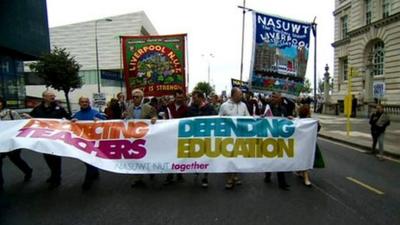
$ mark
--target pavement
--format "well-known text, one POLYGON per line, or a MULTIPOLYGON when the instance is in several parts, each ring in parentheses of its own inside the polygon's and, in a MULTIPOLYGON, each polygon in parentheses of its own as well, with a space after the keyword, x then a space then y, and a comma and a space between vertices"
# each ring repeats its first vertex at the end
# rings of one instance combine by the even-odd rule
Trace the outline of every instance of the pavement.
MULTIPOLYGON (((321 129, 319 133, 320 137, 326 138, 366 150, 371 150, 372 143, 372 139, 370 131, 369 119, 365 118, 350 118, 351 132, 347 136, 347 127, 346 129, 347 118, 343 116, 336 116, 332 115, 320 114, 315 113, 312 117, 318 119, 321 125, 321 129)), ((392 121, 390 125, 385 131, 384 144, 384 150, 385 154, 393 157, 400 158, 399 138, 400 136, 400 122, 392 121)))

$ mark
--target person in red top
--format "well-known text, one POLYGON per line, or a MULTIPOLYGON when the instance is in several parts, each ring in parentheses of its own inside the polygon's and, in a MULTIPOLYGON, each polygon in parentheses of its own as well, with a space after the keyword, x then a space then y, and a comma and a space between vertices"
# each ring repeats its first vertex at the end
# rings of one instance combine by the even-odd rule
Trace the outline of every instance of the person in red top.
POLYGON ((167 119, 169 119, 182 118, 187 117, 188 108, 186 104, 185 103, 185 95, 183 91, 181 90, 177 90, 174 94, 174 101, 169 103, 167 106, 165 114, 167 119))
MULTIPOLYGON (((166 108, 164 114, 165 112, 165 118, 167 119, 171 119, 182 118, 187 117, 188 112, 188 108, 185 102, 185 93, 181 90, 177 90, 174 94, 174 101, 169 103, 166 108)), ((173 182, 173 178, 174 178, 173 174, 168 174, 164 183, 166 185, 170 184, 173 182)), ((181 182, 184 180, 182 174, 177 174, 177 181, 181 182)))

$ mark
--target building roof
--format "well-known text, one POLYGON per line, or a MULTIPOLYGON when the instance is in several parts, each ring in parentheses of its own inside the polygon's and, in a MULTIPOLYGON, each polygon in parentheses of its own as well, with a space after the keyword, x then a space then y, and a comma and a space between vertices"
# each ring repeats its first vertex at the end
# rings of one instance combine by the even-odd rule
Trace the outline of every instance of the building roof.
POLYGON ((92 70, 96 69, 95 24, 97 20, 97 29, 99 68, 102 69, 120 69, 120 47, 119 36, 130 35, 128 36, 145 35, 156 35, 157 31, 143 10, 138 12, 115 16, 107 17, 113 21, 109 22, 104 20, 107 18, 102 18, 95 20, 61 26, 50 28, 50 40, 51 48, 57 47, 66 48, 82 67, 81 70, 92 70))

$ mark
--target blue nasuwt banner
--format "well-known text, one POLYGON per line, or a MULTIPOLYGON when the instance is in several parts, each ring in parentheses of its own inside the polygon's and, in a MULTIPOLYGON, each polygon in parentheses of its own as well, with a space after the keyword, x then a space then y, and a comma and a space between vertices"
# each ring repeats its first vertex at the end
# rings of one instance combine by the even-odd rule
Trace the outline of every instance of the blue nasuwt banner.
POLYGON ((304 79, 306 72, 309 47, 310 34, 312 31, 312 25, 309 23, 305 23, 259 13, 255 11, 253 15, 254 25, 254 30, 253 51, 251 77, 251 83, 252 89, 268 92, 277 91, 291 95, 298 96, 303 88, 304 79))

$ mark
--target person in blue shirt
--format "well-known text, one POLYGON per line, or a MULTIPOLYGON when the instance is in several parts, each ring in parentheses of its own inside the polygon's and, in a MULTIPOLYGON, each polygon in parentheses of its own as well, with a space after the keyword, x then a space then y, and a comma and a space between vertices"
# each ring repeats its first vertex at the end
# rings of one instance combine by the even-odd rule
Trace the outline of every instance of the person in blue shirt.
MULTIPOLYGON (((72 117, 72 122, 78 121, 96 120, 94 121, 100 120, 104 120, 107 118, 98 111, 90 107, 90 101, 88 97, 83 97, 83 96, 79 98, 80 111, 76 112, 72 117)), ((84 181, 82 187, 83 190, 87 190, 91 188, 92 185, 94 180, 98 179, 99 175, 99 170, 95 167, 86 163, 85 162, 86 169, 86 173, 84 181)))

